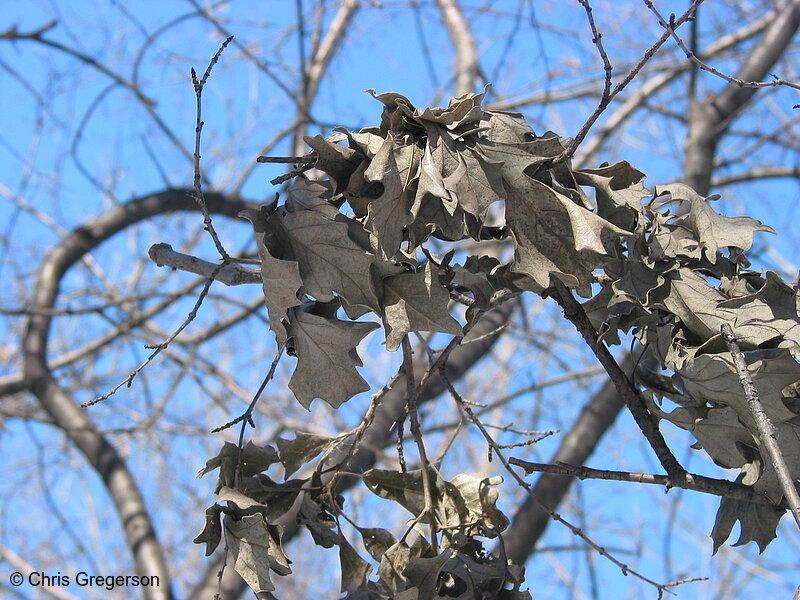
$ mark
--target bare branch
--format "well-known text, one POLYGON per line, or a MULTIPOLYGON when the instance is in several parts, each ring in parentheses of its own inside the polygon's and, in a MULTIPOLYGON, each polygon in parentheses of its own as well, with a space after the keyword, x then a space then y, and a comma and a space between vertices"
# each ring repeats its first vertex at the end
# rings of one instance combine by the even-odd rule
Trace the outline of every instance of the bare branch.
POLYGON ((778 435, 765 410, 746 364, 745 358, 736 341, 733 330, 728 323, 723 323, 721 327, 722 336, 726 343, 732 356, 747 403, 756 425, 760 447, 765 450, 770 459, 796 524, 800 527, 800 496, 777 441, 778 435))
MULTIPOLYGON (((757 88, 729 85, 718 94, 702 103, 696 103, 690 116, 689 133, 685 144, 684 180, 701 195, 709 195, 716 149, 721 139, 735 118, 755 93, 757 88)), ((744 81, 761 80, 769 73, 788 47, 800 24, 800 0, 790 0, 774 17, 762 36, 737 73, 737 79, 744 81)))
POLYGON ((544 504, 540 498, 535 495, 530 485, 513 470, 509 461, 505 456, 502 450, 472 410, 447 379, 446 374, 442 372, 442 377, 446 384, 451 395, 457 403, 459 407, 479 430, 505 468, 538 506, 542 510, 546 512, 552 520, 562 524, 568 528, 572 534, 577 536, 596 552, 614 564, 625 574, 630 574, 655 587, 660 591, 669 591, 666 585, 655 582, 623 563, 603 547, 590 538, 580 527, 575 526, 550 507, 544 504))
POLYGON ((473 92, 480 73, 479 59, 477 47, 471 28, 457 0, 438 0, 436 2, 456 53, 456 62, 454 70, 455 80, 455 95, 458 96, 473 92))
MULTIPOLYGON (((645 51, 644 55, 639 61, 617 85, 607 94, 603 94, 595 111, 591 114, 577 133, 572 141, 560 155, 551 161, 542 164, 542 168, 548 168, 554 164, 558 164, 570 159, 574 154, 599 117, 603 114, 613 99, 634 80, 641 70, 670 36, 670 32, 666 32, 645 51)), ((694 0, 689 7, 673 24, 673 28, 677 28, 690 19, 695 10, 704 0, 694 0)))
POLYGON ((407 334, 402 340, 403 360, 403 368, 406 381, 406 398, 407 410, 410 420, 410 429, 418 450, 422 473, 423 491, 425 498, 425 506, 419 517, 426 515, 429 521, 431 549, 434 555, 438 554, 437 526, 433 483, 431 479, 430 465, 421 431, 417 406, 417 391, 413 368, 413 358, 411 346, 407 334))
POLYGON ((154 350, 147 358, 124 379, 110 390, 104 394, 89 401, 82 403, 80 407, 85 408, 106 400, 124 386, 130 387, 135 377, 155 359, 162 351, 168 347, 171 342, 175 340, 182 331, 196 318, 198 311, 204 300, 218 272, 222 267, 222 265, 218 265, 208 278, 193 307, 184 321, 169 337, 160 343, 152 346, 145 346, 154 350))
MULTIPOLYGON (((638 109, 642 108, 647 100, 660 89, 673 81, 682 73, 692 67, 691 63, 682 62, 663 72, 653 76, 645 81, 638 89, 610 114, 601 127, 595 130, 593 135, 583 144, 575 154, 575 164, 584 165, 596 155, 603 143, 611 137, 638 109)), ((776 16, 775 11, 771 11, 755 22, 747 24, 738 30, 717 39, 703 50, 703 56, 714 57, 761 32, 772 23, 776 16)))
POLYGON ((612 75, 613 68, 609 58, 602 44, 602 35, 599 31, 594 20, 592 8, 588 0, 578 0, 585 10, 592 35, 592 41, 596 48, 603 64, 604 76, 603 90, 601 96, 601 103, 605 103, 610 102, 611 97, 612 75))
MULTIPOLYGON (((547 513, 540 508, 539 502, 554 508, 559 506, 570 490, 574 480, 545 473, 539 477, 531 493, 518 508, 509 529, 503 534, 507 555, 518 564, 524 564, 532 553, 538 541, 552 521, 547 513)), ((563 462, 573 464, 581 464, 587 460, 611 426, 624 405, 612 381, 608 380, 585 405, 571 429, 562 437, 558 449, 549 461, 554 463, 563 462)), ((621 368, 626 372, 630 372, 634 366, 631 354, 627 354, 621 368)))
POLYGON ((509 463, 523 468, 528 474, 539 472, 575 477, 581 480, 586 479, 596 479, 649 484, 664 486, 667 491, 673 487, 701 492, 714 495, 774 506, 766 497, 754 493, 751 487, 725 480, 716 479, 690 474, 682 481, 676 483, 668 476, 651 474, 595 469, 584 466, 575 466, 564 463, 548 464, 534 463, 511 457, 509 463))
POLYGON ((669 32, 678 45, 684 52, 687 58, 702 70, 709 72, 723 79, 740 87, 754 88, 784 86, 791 87, 800 90, 800 84, 789 82, 772 74, 773 79, 769 81, 748 81, 726 74, 703 61, 691 50, 687 46, 681 37, 675 33, 672 22, 667 22, 655 6, 651 0, 643 0, 645 4, 656 16, 661 26, 669 32))
POLYGON ((311 118, 310 110, 321 83, 336 52, 346 38, 347 30, 359 6, 358 0, 344 0, 315 52, 310 58, 303 74, 303 88, 302 93, 297 102, 297 125, 294 132, 293 149, 294 154, 302 154, 306 147, 303 137, 311 118))
POLYGON ((38 28, 28 32, 20 32, 16 24, 7 29, 6 31, 0 32, 0 39, 17 40, 25 39, 40 40, 41 35, 54 28, 58 25, 58 20, 52 20, 38 28))
POLYGON ((229 263, 231 259, 221 242, 212 222, 204 197, 201 182, 200 155, 201 135, 203 126, 202 115, 202 92, 214 66, 224 50, 233 39, 233 36, 229 36, 224 41, 210 61, 202 77, 198 80, 195 70, 191 68, 191 75, 196 97, 196 117, 194 163, 194 196, 203 215, 205 228, 209 233, 225 265, 229 263))
POLYGON ((214 279, 226 285, 231 286, 254 283, 261 283, 262 279, 259 270, 246 268, 234 262, 224 265, 212 263, 174 250, 169 244, 159 243, 151 246, 148 252, 149 258, 159 266, 166 266, 171 268, 196 274, 209 278, 216 272, 214 279))
POLYGON ((721 175, 716 177, 711 180, 711 185, 714 189, 741 183, 772 178, 800 178, 800 167, 786 166, 768 166, 766 167, 760 167, 729 175, 721 175))

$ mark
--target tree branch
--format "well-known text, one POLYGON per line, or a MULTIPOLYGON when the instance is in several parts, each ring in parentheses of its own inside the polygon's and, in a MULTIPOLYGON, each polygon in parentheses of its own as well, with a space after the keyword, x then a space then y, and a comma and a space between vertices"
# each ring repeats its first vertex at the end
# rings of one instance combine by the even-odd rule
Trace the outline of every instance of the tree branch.
POLYGON ((294 131, 293 152, 298 155, 302 155, 306 148, 304 137, 309 123, 311 106, 317 94, 321 83, 336 52, 346 37, 347 30, 359 6, 358 0, 344 0, 336 14, 333 18, 327 32, 321 41, 316 51, 310 59, 303 74, 302 94, 297 103, 297 124, 294 131))
POLYGON ((777 477, 796 523, 800 528, 800 496, 795 486, 794 479, 790 472, 777 441, 778 435, 764 408, 747 366, 744 356, 735 338, 733 330, 728 323, 723 323, 721 327, 721 333, 731 353, 748 406, 755 422, 758 433, 759 449, 765 450, 776 472, 777 477))
POLYGON ((457 0, 437 0, 437 4, 451 41, 455 49, 456 58, 454 70, 455 78, 455 95, 459 96, 473 92, 480 73, 479 58, 476 42, 469 24, 457 0))
POLYGON ((584 479, 598 479, 658 485, 664 486, 668 490, 674 487, 730 498, 767 505, 774 506, 767 497, 756 494, 751 487, 729 481, 690 474, 682 481, 677 484, 668 476, 644 473, 638 473, 596 469, 584 466, 575 466, 561 462, 553 464, 534 463, 511 457, 509 463, 522 468, 529 474, 536 472, 541 472, 584 479))
POLYGON ((197 258, 193 256, 175 251, 168 243, 158 243, 151 246, 148 252, 150 259, 159 266, 164 266, 179 270, 193 273, 208 278, 216 271, 215 280, 229 286, 233 286, 245 284, 262 283, 260 270, 247 268, 233 262, 224 266, 197 258))
POLYGON ((769 81, 749 81, 728 75, 701 60, 697 55, 695 51, 689 49, 681 37, 675 33, 672 23, 665 20, 653 3, 649 0, 644 0, 645 5, 656 15, 660 25, 670 33, 678 45, 684 52, 687 58, 693 62, 699 69, 704 70, 740 87, 756 88, 765 87, 774 87, 783 85, 797 89, 800 89, 800 85, 785 80, 773 75, 773 79, 769 81))
MULTIPOLYGON (((670 32, 666 32, 647 49, 640 60, 612 90, 603 93, 596 109, 586 120, 567 147, 559 156, 550 161, 543 162, 540 168, 549 168, 556 164, 563 163, 572 157, 598 119, 605 111, 615 97, 633 81, 645 65, 665 42, 670 36, 670 32)), ((703 0, 693 0, 688 9, 672 23, 673 28, 679 27, 691 17, 696 7, 700 5, 703 0)), ((606 57, 604 61, 604 68, 606 75, 606 86, 610 81, 610 72, 606 57)), ((595 28, 592 33, 597 33, 595 28)))
MULTIPOLYGON (((641 86, 617 108, 610 115, 605 121, 602 126, 595 130, 594 135, 585 142, 575 154, 575 165, 585 165, 594 157, 608 138, 619 130, 623 123, 629 120, 638 109, 643 107, 648 99, 659 90, 673 81, 682 73, 693 67, 691 63, 684 62, 675 65, 667 71, 658 74, 643 82, 641 86)), ((756 22, 748 24, 736 31, 717 39, 703 50, 703 56, 711 58, 758 34, 768 27, 776 17, 776 11, 770 11, 756 22)))
POLYGON ((647 409, 636 388, 619 366, 604 344, 599 340, 598 336, 581 305, 576 301, 571 292, 557 277, 551 276, 551 289, 546 294, 554 298, 564 311, 565 317, 574 325, 605 369, 640 429, 645 436, 668 475, 677 482, 683 481, 687 474, 667 445, 658 427, 657 422, 647 409))
MULTIPOLYGON (((547 473, 543 473, 536 482, 532 492, 518 508, 510 526, 503 536, 507 556, 517 564, 524 564, 533 552, 536 544, 552 521, 548 513, 541 508, 537 498, 545 505, 554 508, 558 507, 568 493, 575 480, 547 473)), ((624 405, 613 382, 607 380, 583 408, 574 425, 561 439, 560 445, 549 462, 557 463, 582 464, 591 456, 601 439, 613 424, 624 405)), ((627 354, 621 368, 626 372, 631 372, 634 364, 631 354, 627 354)))
POLYGON ((713 189, 745 182, 770 178, 800 178, 800 167, 794 166, 767 166, 729 175, 721 175, 712 179, 710 184, 713 189))
MULTIPOLYGON (((143 497, 135 480, 117 451, 67 392, 55 380, 46 361, 53 310, 63 275, 82 257, 115 234, 134 224, 159 214, 181 210, 197 210, 196 202, 183 190, 168 190, 117 206, 75 230, 50 252, 39 270, 30 305, 34 310, 26 320, 23 339, 24 386, 37 397, 41 405, 67 437, 83 454, 104 482, 123 526, 127 543, 136 563, 137 572, 141 575, 158 576, 163 585, 145 589, 144 594, 148 600, 172 599, 169 569, 143 497)), ((248 205, 244 201, 228 199, 218 194, 207 194, 208 210, 234 216, 248 205)))
MULTIPOLYGON (((690 116, 689 129, 685 147, 684 181, 702 195, 709 195, 717 145, 741 110, 754 95, 757 88, 730 85, 704 103, 695 103, 695 108, 690 116)), ((737 73, 737 79, 744 81, 760 81, 769 73, 788 47, 800 24, 800 0, 790 0, 774 18, 737 73)))

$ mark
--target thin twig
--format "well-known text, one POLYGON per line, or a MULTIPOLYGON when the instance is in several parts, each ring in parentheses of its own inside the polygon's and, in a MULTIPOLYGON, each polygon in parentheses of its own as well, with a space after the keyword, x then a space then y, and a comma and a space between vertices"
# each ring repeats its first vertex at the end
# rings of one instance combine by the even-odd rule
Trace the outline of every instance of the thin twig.
POLYGON ((314 163, 305 164, 297 168, 290 171, 285 174, 271 180, 269 181, 273 185, 278 185, 293 178, 298 175, 303 173, 313 168, 316 161, 315 159, 314 163))
POLYGON ((429 462, 421 432, 416 402, 417 390, 413 370, 413 358, 411 345, 407 335, 402 340, 403 360, 403 368, 406 379, 406 407, 410 420, 410 429, 418 450, 422 473, 423 490, 425 498, 425 506, 422 514, 427 513, 429 521, 431 548, 434 554, 438 554, 437 524, 435 510, 436 505, 434 497, 433 483, 430 477, 429 462))
MULTIPOLYGON (((255 426, 252 420, 252 413, 261 395, 269 382, 273 377, 284 350, 284 345, 280 345, 268 371, 266 375, 245 412, 231 424, 238 422, 242 422, 238 442, 237 464, 234 479, 234 487, 236 490, 241 479, 242 457, 245 430, 247 425, 255 426)), ((215 432, 226 428, 226 426, 214 430, 215 432)))
POLYGON ((295 130, 293 145, 293 153, 301 153, 305 147, 303 136, 309 123, 315 122, 310 113, 312 105, 324 76, 328 71, 331 60, 346 38, 349 32, 349 26, 356 12, 360 7, 358 0, 343 0, 340 4, 339 8, 331 20, 328 29, 313 53, 308 59, 302 74, 303 79, 301 94, 296 100, 296 120, 298 124, 295 130))
POLYGON ((660 584, 635 571, 611 554, 608 550, 592 540, 581 528, 572 524, 545 504, 534 492, 530 484, 526 481, 512 468, 502 449, 488 432, 484 425, 450 382, 442 363, 439 367, 439 374, 459 408, 479 430, 493 451, 506 469, 519 485, 551 518, 565 526, 575 535, 581 538, 587 545, 618 567, 625 575, 630 574, 658 589, 660 598, 663 592, 675 594, 668 589, 666 584, 660 584))
POLYGON ((721 325, 721 333, 732 355, 734 364, 750 410, 756 425, 760 445, 767 453, 775 470, 786 500, 796 523, 800 528, 800 497, 794 483, 794 479, 789 470, 777 441, 778 435, 764 408, 747 366, 744 356, 735 338, 733 330, 727 322, 721 325))
POLYGON ((509 449, 534 445, 550 436, 555 435, 560 432, 558 430, 553 430, 536 435, 525 441, 506 444, 498 444, 499 447, 505 449, 509 449))
POLYGON ((65 53, 99 71, 112 80, 118 85, 130 91, 140 102, 159 128, 168 138, 175 147, 187 158, 192 158, 187 149, 181 142, 155 110, 156 102, 144 94, 136 83, 125 79, 92 57, 57 41, 42 36, 56 25, 55 20, 47 24, 32 32, 26 33, 19 33, 15 26, 0 34, 0 39, 19 40, 31 40, 65 53))
MULTIPOLYGON (((649 99, 655 96, 656 92, 677 79, 682 73, 692 68, 691 64, 673 62, 668 70, 644 81, 640 87, 631 93, 594 133, 591 139, 585 142, 575 154, 575 163, 579 165, 588 164, 589 160, 596 155, 600 147, 629 120, 638 109, 648 104, 649 99)), ((764 31, 775 19, 778 11, 772 10, 761 18, 729 34, 718 37, 704 49, 704 55, 708 57, 720 56, 726 51, 764 31)), ((542 99, 534 96, 522 102, 535 102, 542 99)), ((569 94, 563 92, 561 96, 568 98, 569 94)), ((559 97, 553 99, 559 101, 559 97)))
POLYGON ((82 409, 104 401, 124 386, 130 387, 135 377, 182 332, 188 324, 196 318, 197 313, 205 298, 218 272, 223 266, 221 263, 206 281, 203 289, 200 293, 194 306, 182 324, 166 339, 162 342, 156 345, 146 347, 154 350, 146 360, 135 369, 122 381, 109 391, 102 395, 90 401, 81 404, 82 409))
POLYGON ((303 11, 302 0, 295 0, 295 6, 297 18, 297 32, 299 48, 298 49, 301 78, 301 97, 306 98, 308 87, 308 73, 306 61, 305 40, 306 35, 305 22, 303 11))
POLYGON ((669 583, 664 584, 665 588, 675 587, 689 583, 708 581, 710 579, 707 577, 694 577, 692 578, 684 578, 668 582, 669 583))
POLYGON ((218 61, 223 51, 232 40, 234 36, 229 36, 222 44, 210 61, 202 77, 198 80, 195 69, 191 68, 191 75, 196 97, 196 120, 194 162, 194 197, 202 212, 204 219, 204 226, 211 236, 216 248, 223 260, 224 265, 229 263, 231 259, 221 242, 215 230, 203 195, 201 183, 200 158, 201 135, 204 124, 202 120, 202 92, 214 66, 218 61))
MULTIPOLYGON (((241 43, 237 40, 232 43, 241 53, 245 57, 258 67, 257 68, 267 75, 276 86, 292 101, 296 101, 294 93, 286 84, 282 78, 277 75, 271 70, 268 62, 259 57, 257 52, 255 52, 245 44, 241 43)), ((205 8, 201 4, 198 0, 188 0, 195 8, 198 14, 214 25, 218 32, 228 38, 234 38, 228 29, 205 8)))
POLYGON ((673 38, 689 60, 702 70, 706 71, 740 87, 758 88, 767 87, 785 86, 800 90, 800 84, 794 83, 781 78, 772 73, 773 81, 745 81, 732 76, 725 73, 708 64, 699 58, 696 53, 687 46, 680 36, 675 33, 674 15, 671 15, 668 21, 662 16, 651 0, 643 0, 644 4, 654 13, 659 23, 673 38))
POLYGON ((612 73, 613 69, 608 56, 602 44, 602 36, 597 27, 592 14, 593 10, 588 0, 578 0, 586 12, 588 21, 593 35, 592 41, 596 46, 599 54, 602 61, 605 74, 603 91, 601 97, 601 101, 610 101, 611 88, 612 84, 612 73))
POLYGON ((400 469, 402 473, 407 473, 407 465, 405 460, 404 447, 404 428, 405 420, 408 415, 407 402, 405 409, 396 421, 395 423, 397 438, 396 443, 396 447, 400 469))
MULTIPOLYGON (((630 82, 634 80, 644 66, 665 42, 670 38, 671 32, 667 31, 647 49, 642 57, 619 83, 607 94, 603 94, 595 110, 588 118, 562 153, 550 161, 546 161, 540 164, 540 169, 546 169, 569 160, 575 153, 595 123, 612 101, 630 82)), ((682 24, 689 20, 697 7, 702 4, 703 0, 694 0, 687 10, 678 18, 673 21, 673 29, 677 29, 682 24)))
MULTIPOLYGON (((257 154, 260 156, 267 154, 287 136, 293 132, 300 120, 296 119, 274 135, 262 146, 257 154)), ((231 190, 231 195, 239 197, 242 189, 257 165, 257 161, 249 163, 240 174, 235 184, 231 190)))
MULTIPOLYGON (((338 464, 330 481, 326 485, 327 491, 326 495, 333 499, 335 490, 339 480, 343 473, 343 470, 359 450, 361 440, 366 430, 372 423, 377 409, 382 399, 392 388, 395 382, 399 379, 400 373, 398 372, 393 375, 385 386, 372 396, 370 405, 360 424, 354 429, 350 431, 347 435, 355 434, 352 444, 347 454, 342 461, 338 464)), ((329 506, 336 506, 332 502, 329 506)))

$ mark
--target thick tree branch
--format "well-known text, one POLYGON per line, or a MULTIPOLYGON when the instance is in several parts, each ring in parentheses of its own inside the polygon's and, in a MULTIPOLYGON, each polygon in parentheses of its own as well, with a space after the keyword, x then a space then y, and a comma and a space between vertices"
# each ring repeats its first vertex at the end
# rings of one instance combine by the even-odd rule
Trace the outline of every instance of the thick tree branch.
MULTIPOLYGON (((552 521, 548 514, 533 497, 539 498, 544 505, 554 508, 558 507, 568 493, 575 480, 544 472, 536 482, 532 492, 518 508, 511 525, 503 536, 505 550, 509 558, 518 564, 524 564, 533 552, 536 544, 552 521)), ((549 461, 554 463, 583 464, 592 454, 603 436, 613 424, 624 405, 612 381, 607 381, 592 397, 584 407, 570 431, 563 436, 559 448, 549 461)), ((626 372, 631 372, 634 362, 629 353, 620 367, 626 372)))
POLYGON ((437 4, 451 41, 454 47, 456 56, 454 71, 455 79, 455 95, 458 96, 473 92, 480 73, 479 58, 476 42, 469 24, 457 0, 437 0, 437 4))
MULTIPOLYGON (((695 103, 690 115, 689 132, 685 147, 684 181, 702 195, 709 195, 717 145, 740 112, 756 92, 757 88, 729 84, 720 93, 706 101, 695 103)), ((787 49, 800 24, 800 0, 790 0, 774 18, 737 73, 736 78, 745 81, 760 81, 766 77, 787 49)))
MULTIPOLYGON (((117 206, 72 232, 62 243, 49 253, 40 268, 34 289, 31 305, 33 311, 26 320, 23 341, 24 379, 26 388, 33 393, 56 424, 83 454, 105 483, 124 528, 126 540, 136 563, 137 572, 142 575, 159 576, 162 586, 144 589, 145 598, 156 600, 172 598, 169 570, 145 503, 135 479, 116 450, 100 432, 74 399, 55 380, 46 361, 52 313, 63 275, 82 257, 118 232, 155 215, 181 210, 197 210, 195 201, 183 190, 168 190, 117 206)), ((234 216, 247 205, 244 201, 227 199, 220 194, 208 193, 207 200, 210 211, 234 216)))

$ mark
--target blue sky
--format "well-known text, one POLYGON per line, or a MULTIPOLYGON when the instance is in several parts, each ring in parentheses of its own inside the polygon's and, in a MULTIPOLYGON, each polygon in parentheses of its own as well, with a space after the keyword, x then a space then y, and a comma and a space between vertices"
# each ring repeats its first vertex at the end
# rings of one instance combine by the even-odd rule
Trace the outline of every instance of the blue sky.
MULTIPOLYGON (((110 77, 56 50, 28 41, 0 41, 0 84, 6 109, 0 112, 0 221, 3 234, 0 305, 17 308, 26 297, 43 250, 59 242, 58 228, 70 230, 114 203, 171 186, 190 186, 193 167, 128 89, 109 89, 110 77), (21 210, 8 196, 20 198, 32 210, 21 210), (35 211, 46 214, 54 223, 42 223, 35 211)), ((194 11, 189 2, 23 2, 4 0, 1 30, 15 23, 24 32, 57 18, 58 26, 45 35, 105 63, 126 80, 139 82, 146 96, 157 101, 154 110, 185 148, 193 148, 195 114, 189 67, 202 71, 222 40, 207 22, 188 16, 144 46, 145 33, 194 11)), ((449 95, 452 51, 444 30, 433 22, 434 8, 425 2, 417 15, 400 2, 387 2, 353 25, 342 53, 331 66, 313 113, 322 131, 337 124, 353 128, 377 124, 382 106, 362 90, 398 91, 422 107, 434 99, 441 106, 449 95), (407 34, 423 22, 424 38, 407 34)), ((698 546, 697 538, 709 534, 717 502, 714 498, 674 490, 667 496, 621 483, 585 481, 565 513, 576 514, 582 505, 588 508, 588 529, 651 577, 694 575, 729 577, 709 558, 710 542, 698 546), (662 543, 664 530, 671 531, 673 571, 667 574, 662 543)), ((10 518, 33 507, 56 535, 39 541, 43 548, 72 548, 84 534, 118 530, 101 483, 49 426, 9 421, 0 436, 0 452, 13 459, 0 468, 3 536, 10 546, 29 525, 10 518), (62 506, 73 532, 54 518, 51 503, 62 506), (37 469, 43 460, 49 465, 42 486, 37 469)), ((600 72, 601 65, 585 34, 585 15, 577 3, 532 2, 517 21, 512 13, 518 2, 507 1, 480 12, 481 2, 467 2, 475 21, 484 70, 495 86, 496 98, 512 98, 581 81, 600 72), (544 78, 547 70, 561 72, 555 80, 544 78), (538 34, 530 25, 543 23, 538 34)), ((216 426, 242 405, 226 388, 185 377, 164 414, 165 426, 177 432, 167 447, 141 436, 113 435, 138 475, 153 506, 167 489, 180 510, 156 509, 156 518, 182 562, 196 549, 189 542, 199 528, 203 508, 191 505, 195 493, 211 498, 212 480, 192 477, 222 440, 194 432, 190 425, 216 426)), ((217 65, 204 94, 204 167, 209 175, 205 186, 230 190, 267 140, 291 121, 291 104, 278 85, 231 45, 217 65)), ((80 265, 62 288, 63 306, 102 303, 105 278, 132 295, 168 273, 136 260, 152 242, 181 240, 203 259, 215 260, 213 245, 200 233, 200 220, 166 219, 121 235, 92 255, 98 266, 80 265)), ((237 40, 256 50, 281 83, 296 84, 297 36, 282 33, 294 20, 294 2, 232 2, 220 8, 237 40)), ((556 550, 577 543, 567 531, 553 525, 542 545, 553 549, 529 568, 535 598, 581 597, 591 586, 575 591, 561 582, 558 567, 579 571, 585 584, 594 563, 602 599, 650 592, 601 558, 556 550)), ((772 180, 728 190, 722 204, 727 214, 750 214, 779 230, 769 241, 787 264, 786 273, 800 265, 797 182, 772 180)), ((649 174, 648 185, 669 182, 680 174, 682 128, 670 117, 632 123, 608 149, 608 160, 626 159, 649 174)), ((607 48, 620 72, 658 29, 637 4, 597 3, 595 12, 607 48)), ((61 371, 80 389, 81 402, 110 388, 147 355, 138 337, 88 363, 61 371)), ((166 384, 158 377, 175 364, 165 358, 161 368, 92 413, 105 428, 126 427, 157 404, 166 384)), ((268 333, 247 322, 234 328, 220 348, 237 347, 243 351, 225 358, 225 365, 245 390, 255 388, 269 359, 268 333)), ((588 464, 593 467, 658 472, 657 464, 624 414, 588 464)), ((589 99, 529 108, 526 114, 537 131, 549 128, 571 136, 594 107, 589 99)), ((59 319, 53 356, 58 356, 109 325, 94 315, 59 319)), ((542 420, 566 428, 585 399, 573 385, 533 398, 555 412, 542 420)), ((740 124, 751 128, 759 118, 768 131, 793 118, 794 91, 772 94, 770 106, 740 124)), ((282 170, 261 165, 253 170, 241 191, 249 199, 270 199, 276 190, 267 181, 282 170)), ((764 562, 786 564, 785 555, 797 556, 798 534, 784 524, 785 540, 769 547, 764 562)), ((217 222, 228 248, 246 248, 251 236, 247 223, 217 222)), ((744 581, 741 589, 785 596, 787 582, 780 575, 744 581)), ((104 553, 96 553, 97 568, 119 568, 127 559, 127 549, 112 540, 104 553)), ((394 355, 365 365, 370 382, 379 386, 400 358, 394 355)), ((187 300, 156 321, 167 332, 182 321, 191 302, 187 300)), ((508 384, 513 389, 555 373, 533 365, 508 384)), ((21 322, 11 318, 0 321, 0 340, 12 347, 21 322)), ((258 289, 217 289, 230 302, 253 302, 258 289)), ((685 588, 679 598, 714 598, 714 582, 685 588)), ((720 473, 694 452, 683 450, 698 472, 720 473)), ((554 436, 532 450, 532 457, 546 459, 559 441, 554 436)), ((219 316, 205 311, 187 333, 197 333, 219 316)), ((764 149, 782 163, 796 164, 797 158, 788 151, 764 149)), ((307 419, 320 422, 332 416, 317 401, 307 419)), ((484 452, 477 438, 469 435, 463 457, 484 452)), ((382 334, 374 334, 363 357, 377 357, 382 334)), ((354 400, 344 420, 358 418, 367 397, 354 400)), ((166 292, 192 279, 178 273, 161 288, 166 292)), ((723 549, 752 561, 754 548, 723 549)), ((664 2, 662 12, 680 12, 686 3, 664 2)), ((681 433, 669 432, 678 449, 686 445, 681 433)), ((706 76, 702 81, 712 92, 722 84, 706 76)), ((12 357, 1 374, 13 373, 19 366, 12 357)), ((272 390, 273 399, 286 400, 286 390, 272 390)), ((121 319, 125 313, 110 309, 104 317, 121 319)), ((288 142, 282 142, 271 153, 288 153, 288 142)), ((679 86, 674 93, 676 111, 682 108, 679 86)), ((763 254, 763 266, 773 266, 775 258, 763 254)), ((500 501, 510 514, 515 503, 500 501)), ((669 108, 670 95, 657 100, 669 108)), ((215 341, 204 356, 214 356, 215 341)), ((271 432, 268 422, 257 434, 271 432)), ((574 359, 594 364, 583 354, 574 359)))

